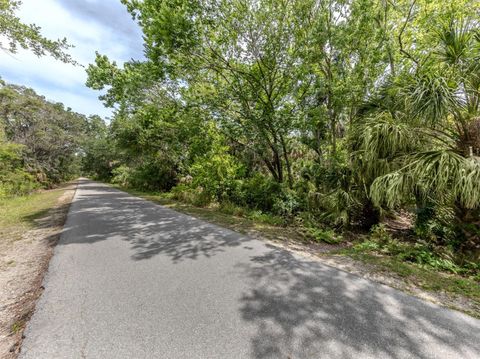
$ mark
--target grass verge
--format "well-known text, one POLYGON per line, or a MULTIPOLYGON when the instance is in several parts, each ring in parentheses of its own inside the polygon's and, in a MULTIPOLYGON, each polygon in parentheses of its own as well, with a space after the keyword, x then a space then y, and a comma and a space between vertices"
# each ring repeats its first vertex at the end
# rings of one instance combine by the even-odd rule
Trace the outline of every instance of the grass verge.
POLYGON ((35 227, 35 220, 45 215, 57 202, 61 195, 66 191, 63 187, 57 189, 39 192, 29 195, 4 199, 0 199, 0 239, 3 241, 14 241, 22 238, 23 233, 35 227))
POLYGON ((480 318, 480 284, 476 278, 463 276, 434 269, 427 266, 421 265, 400 260, 397 258, 364 250, 359 250, 354 246, 334 252, 337 254, 350 257, 356 260, 373 265, 377 272, 394 273, 402 279, 408 287, 417 287, 429 292, 436 293, 442 295, 448 294, 467 298, 473 302, 470 310, 459 308, 471 315, 480 318))
POLYGON ((17 197, 0 200, 0 358, 15 359, 19 354, 24 328, 34 310, 36 301, 42 292, 42 280, 53 252, 53 248, 61 232, 76 185, 72 183, 53 190, 40 191, 27 196, 17 197))

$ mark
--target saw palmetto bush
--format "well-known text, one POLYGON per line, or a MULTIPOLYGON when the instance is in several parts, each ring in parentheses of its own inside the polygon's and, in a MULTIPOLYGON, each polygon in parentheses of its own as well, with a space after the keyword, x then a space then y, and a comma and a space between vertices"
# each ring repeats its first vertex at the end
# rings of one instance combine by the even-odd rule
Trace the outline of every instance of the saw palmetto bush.
POLYGON ((371 180, 370 197, 374 204, 387 208, 410 204, 422 208, 425 204, 450 207, 456 218, 457 239, 463 248, 478 248, 480 244, 480 104, 480 33, 476 23, 450 21, 436 33, 437 46, 431 51, 424 53, 415 63, 385 85, 370 106, 366 116, 354 126, 354 160, 367 184, 371 180))

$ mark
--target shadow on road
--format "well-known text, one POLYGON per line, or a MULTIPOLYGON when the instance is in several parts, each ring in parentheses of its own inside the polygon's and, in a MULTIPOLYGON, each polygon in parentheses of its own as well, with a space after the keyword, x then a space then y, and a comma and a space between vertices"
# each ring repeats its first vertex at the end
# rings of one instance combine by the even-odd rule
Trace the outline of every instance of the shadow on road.
MULTIPOLYGON (((250 259, 247 263, 233 264, 235 273, 248 283, 248 289, 243 292, 237 304, 243 321, 255 327, 255 333, 251 338, 251 357, 256 358, 365 358, 369 357, 384 358, 474 358, 480 351, 480 321, 423 302, 384 286, 380 286, 346 273, 294 255, 290 252, 267 246, 262 255, 248 255, 250 259)), ((129 242, 132 251, 131 260, 142 261, 161 254, 170 258, 173 263, 212 257, 233 247, 243 246, 241 250, 248 250, 249 238, 178 213, 111 188, 89 182, 85 190, 80 193, 70 211, 70 216, 82 215, 81 229, 67 223, 61 245, 76 243, 92 243, 114 238, 129 242), (68 234, 73 230, 78 231, 74 237, 68 234)))
POLYGON ((266 255, 252 257, 251 263, 241 266, 249 278, 251 289, 241 298, 243 319, 256 325, 257 333, 252 339, 252 348, 255 358, 322 358, 326 357, 343 358, 475 358, 480 351, 479 335, 480 323, 472 318, 459 322, 451 312, 423 302, 387 287, 376 285, 352 275, 327 266, 319 266, 317 262, 299 260, 286 251, 273 248, 266 255), (437 355, 443 350, 444 356, 437 355))
POLYGON ((176 262, 186 259, 195 259, 200 256, 209 257, 223 251, 225 247, 239 246, 243 242, 249 241, 250 239, 228 230, 217 227, 199 220, 173 211, 142 199, 133 197, 128 194, 109 187, 89 184, 87 193, 81 193, 76 199, 75 205, 71 209, 69 215, 73 217, 81 214, 82 221, 81 226, 85 236, 70 236, 69 232, 74 230, 78 224, 73 225, 69 223, 65 226, 63 239, 60 244, 65 245, 75 243, 91 243, 113 238, 121 239, 130 242, 132 251, 132 259, 137 260, 148 259, 159 254, 166 255, 176 262), (91 190, 95 194, 88 194, 91 190), (108 213, 107 217, 101 216, 108 213))

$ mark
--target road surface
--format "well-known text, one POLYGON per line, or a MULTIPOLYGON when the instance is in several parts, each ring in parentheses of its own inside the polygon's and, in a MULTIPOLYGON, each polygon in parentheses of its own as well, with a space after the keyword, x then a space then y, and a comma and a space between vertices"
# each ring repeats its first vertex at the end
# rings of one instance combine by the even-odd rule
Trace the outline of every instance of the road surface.
POLYGON ((457 312, 438 307, 379 284, 352 275, 270 245, 176 212, 98 183, 81 180, 68 216, 63 235, 55 250, 45 281, 45 289, 26 331, 21 355, 22 359, 87 358, 182 358, 223 359, 261 358, 284 359, 317 358, 480 358, 480 321, 457 312))

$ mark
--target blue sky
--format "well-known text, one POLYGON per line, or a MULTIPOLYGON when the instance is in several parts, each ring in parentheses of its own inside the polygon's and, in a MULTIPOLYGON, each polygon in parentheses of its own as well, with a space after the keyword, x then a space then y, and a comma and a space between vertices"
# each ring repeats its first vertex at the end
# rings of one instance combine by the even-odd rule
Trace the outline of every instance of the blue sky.
MULTIPOLYGON (((142 33, 119 0, 22 0, 19 16, 25 23, 34 23, 40 26, 44 35, 54 39, 66 37, 71 44, 76 47, 69 51, 78 62, 86 66, 94 61, 96 50, 121 64, 133 58, 142 59, 142 33)), ((102 103, 98 100, 99 92, 91 90, 85 86, 86 76, 85 69, 56 61, 49 57, 39 58, 27 51, 21 50, 13 55, 0 51, 0 76, 8 82, 31 87, 38 93, 53 101, 62 102, 73 110, 87 115, 96 114, 108 118, 111 114, 111 110, 103 107, 102 103)))

